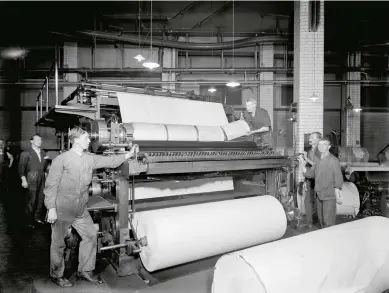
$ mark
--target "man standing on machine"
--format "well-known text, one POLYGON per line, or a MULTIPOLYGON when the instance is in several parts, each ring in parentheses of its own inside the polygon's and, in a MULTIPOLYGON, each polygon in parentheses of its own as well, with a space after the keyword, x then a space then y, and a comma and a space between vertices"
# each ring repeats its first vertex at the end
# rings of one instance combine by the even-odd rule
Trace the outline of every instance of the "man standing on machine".
POLYGON ((64 270, 64 255, 65 244, 64 239, 70 226, 74 228, 82 238, 79 249, 79 263, 77 277, 92 283, 97 284, 102 283, 100 279, 93 275, 92 271, 95 269, 97 241, 97 233, 86 205, 89 197, 88 188, 91 182, 93 169, 108 168, 116 168, 128 159, 136 157, 139 149, 135 144, 130 151, 123 155, 109 156, 100 156, 84 152, 88 149, 90 141, 89 134, 78 126, 69 131, 69 139, 72 144, 72 148, 68 151, 63 153, 54 159, 50 168, 44 191, 45 195, 45 204, 48 210, 47 222, 52 223, 52 229, 50 253, 51 262, 50 274, 52 281, 61 287, 70 287, 74 285, 63 276, 64 270))
POLYGON ((257 107, 257 101, 252 98, 246 101, 246 107, 247 113, 244 114, 242 118, 246 121, 250 128, 250 132, 246 135, 252 137, 252 139, 258 146, 265 147, 272 147, 271 126, 271 120, 267 110, 263 109, 264 108, 257 107))

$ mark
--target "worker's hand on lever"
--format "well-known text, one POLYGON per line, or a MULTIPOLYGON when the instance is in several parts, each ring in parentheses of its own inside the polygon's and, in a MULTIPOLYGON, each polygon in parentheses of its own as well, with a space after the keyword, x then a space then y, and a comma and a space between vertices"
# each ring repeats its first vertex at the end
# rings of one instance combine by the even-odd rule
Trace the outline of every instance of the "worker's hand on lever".
POLYGON ((299 162, 300 166, 304 166, 305 167, 307 163, 307 162, 303 155, 299 155, 298 157, 297 155, 297 159, 299 162))
POLYGON ((340 195, 340 190, 336 188, 335 187, 336 202, 337 204, 341 205, 343 201, 342 200, 341 193, 340 195))
POLYGON ((131 159, 136 158, 139 152, 139 146, 136 144, 134 144, 129 152, 125 154, 125 157, 127 160, 131 159))
POLYGON ((49 209, 47 217, 47 222, 51 224, 53 224, 57 219, 57 217, 56 208, 52 208, 50 209, 49 209))
POLYGON ((23 177, 25 176, 21 177, 22 183, 21 184, 23 188, 28 188, 28 183, 25 177, 23 177))

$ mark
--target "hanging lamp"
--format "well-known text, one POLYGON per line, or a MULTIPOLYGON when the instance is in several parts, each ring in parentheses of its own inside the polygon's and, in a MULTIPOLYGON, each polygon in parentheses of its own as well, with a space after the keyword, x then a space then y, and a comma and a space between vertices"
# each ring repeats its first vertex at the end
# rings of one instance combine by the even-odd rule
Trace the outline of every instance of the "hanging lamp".
POLYGON ((151 70, 160 67, 160 64, 154 61, 152 57, 153 57, 152 46, 152 29, 153 31, 152 22, 152 1, 150 1, 150 8, 151 6, 150 17, 150 53, 149 57, 142 65, 147 68, 151 70))
POLYGON ((138 19, 138 38, 139 50, 139 54, 134 57, 138 62, 141 62, 145 60, 145 56, 144 58, 142 54, 141 54, 140 37, 140 27, 141 19, 141 15, 140 0, 138 3, 138 10, 139 14, 138 19))
MULTIPOLYGON (((232 47, 232 68, 234 71, 234 1, 232 1, 233 9, 233 21, 232 19, 233 25, 233 30, 232 47)), ((232 79, 228 82, 226 84, 227 88, 228 87, 234 88, 240 86, 240 83, 238 81, 234 80, 234 73, 232 73, 232 79)))
POLYGON ((309 98, 310 100, 314 102, 318 100, 320 98, 316 95, 315 90, 316 92, 316 31, 313 31, 314 37, 313 35, 314 39, 313 45, 314 47, 314 51, 313 68, 314 66, 313 75, 313 93, 309 98))

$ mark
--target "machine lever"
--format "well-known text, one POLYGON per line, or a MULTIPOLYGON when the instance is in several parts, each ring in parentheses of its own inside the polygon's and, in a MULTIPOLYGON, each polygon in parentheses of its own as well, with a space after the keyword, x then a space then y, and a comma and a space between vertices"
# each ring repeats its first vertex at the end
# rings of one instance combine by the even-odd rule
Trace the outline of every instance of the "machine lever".
POLYGON ((133 246, 134 249, 135 247, 135 251, 133 252, 139 252, 141 251, 140 247, 145 246, 147 246, 147 240, 146 236, 145 236, 138 240, 139 245, 139 249, 136 245, 137 243, 137 241, 129 241, 123 244, 119 244, 108 246, 103 247, 99 250, 102 251, 116 249, 120 248, 124 248, 128 246, 133 246))

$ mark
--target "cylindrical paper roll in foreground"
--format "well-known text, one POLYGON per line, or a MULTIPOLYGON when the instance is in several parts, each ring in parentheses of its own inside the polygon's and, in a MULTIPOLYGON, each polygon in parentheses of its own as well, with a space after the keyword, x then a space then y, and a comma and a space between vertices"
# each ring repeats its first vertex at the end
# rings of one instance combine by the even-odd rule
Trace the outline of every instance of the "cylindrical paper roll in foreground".
POLYGON ((133 225, 139 238, 146 236, 148 244, 142 248, 140 255, 143 264, 148 271, 153 271, 232 251, 279 239, 283 236, 286 230, 287 222, 283 207, 276 198, 267 195, 248 198, 193 205, 141 212, 135 214, 133 225))
POLYGON ((382 217, 371 217, 327 228, 250 248, 222 256, 215 265, 212 289, 212 293, 274 293, 287 292, 310 293, 316 292, 331 293, 381 293, 389 288, 389 280, 388 276, 389 266, 389 219, 382 217))
POLYGON ((356 186, 351 182, 344 182, 342 189, 340 192, 342 199, 342 204, 337 204, 337 215, 342 215, 355 217, 359 213, 360 207, 360 198, 358 190, 356 186))

